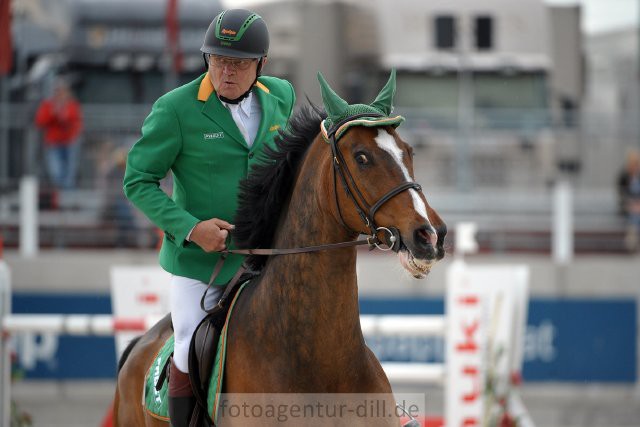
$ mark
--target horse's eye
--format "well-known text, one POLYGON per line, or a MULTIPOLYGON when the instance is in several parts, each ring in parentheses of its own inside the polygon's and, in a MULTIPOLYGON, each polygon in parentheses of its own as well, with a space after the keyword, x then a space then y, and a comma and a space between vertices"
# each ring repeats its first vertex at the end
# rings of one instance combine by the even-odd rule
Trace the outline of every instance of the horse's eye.
POLYGON ((358 152, 355 157, 357 162, 362 165, 365 165, 369 163, 369 160, 365 154, 361 152, 358 152))

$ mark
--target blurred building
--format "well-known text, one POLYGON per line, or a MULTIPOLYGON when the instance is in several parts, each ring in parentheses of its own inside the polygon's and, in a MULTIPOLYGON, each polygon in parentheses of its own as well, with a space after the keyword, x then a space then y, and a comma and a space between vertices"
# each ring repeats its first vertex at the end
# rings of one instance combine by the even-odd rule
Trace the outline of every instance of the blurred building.
MULTIPOLYGON (((385 68, 397 67, 400 74, 397 104, 402 106, 456 111, 466 96, 473 109, 495 112, 506 109, 532 109, 544 113, 549 104, 547 82, 552 66, 550 43, 550 25, 545 6, 541 1, 533 0, 515 2, 498 0, 478 2, 474 1, 433 1, 417 3, 405 0, 391 2, 377 1, 379 25, 383 33, 393 35, 384 39, 382 62, 385 68), (461 84, 467 78, 470 84, 461 84)), ((488 113, 485 118, 499 125, 499 118, 488 113)))
POLYGON ((554 178, 557 166, 576 171, 581 162, 576 131, 584 87, 584 65, 579 6, 549 7, 541 0, 489 0, 479 3, 473 0, 419 2, 412 0, 373 0, 364 4, 354 0, 329 1, 323 0, 285 1, 256 4, 255 9, 265 17, 273 34, 269 71, 290 78, 302 101, 306 95, 317 104, 321 101, 315 73, 319 70, 348 101, 371 101, 393 67, 398 71, 396 110, 408 118, 400 133, 413 145, 437 147, 431 181, 444 185, 452 185, 463 180, 484 185, 546 184, 554 178), (549 128, 561 128, 555 136, 550 136, 549 128), (469 171, 469 176, 456 175, 456 171, 469 171))
POLYGON ((627 126, 626 120, 637 122, 637 117, 629 117, 628 113, 634 110, 638 110, 638 64, 637 60, 639 47, 638 42, 638 28, 624 28, 618 30, 605 32, 591 35, 586 38, 585 46, 590 76, 585 103, 587 108, 599 108, 608 114, 621 118, 619 122, 627 126))
MULTIPOLYGON (((572 171, 576 188, 588 192, 588 215, 615 231, 615 197, 612 178, 621 161, 623 148, 637 140, 637 84, 634 60, 638 50, 633 30, 582 39, 580 6, 549 7, 541 0, 432 1, 402 0, 277 0, 249 5, 264 17, 270 27, 271 47, 265 73, 292 80, 301 105, 309 99, 321 103, 316 74, 320 70, 335 89, 349 102, 370 102, 386 80, 392 67, 398 71, 396 111, 408 119, 399 130, 402 137, 417 148, 415 161, 416 179, 441 193, 435 200, 450 216, 476 217, 478 212, 495 212, 496 201, 484 193, 506 198, 505 205, 518 213, 517 226, 529 230, 533 221, 521 219, 520 211, 541 212, 547 209, 548 188, 562 170, 572 171), (471 191, 478 196, 477 203, 467 203, 471 191), (534 191, 539 197, 517 198, 534 191)), ((165 91, 195 77, 204 70, 199 50, 205 29, 223 4, 210 0, 178 0, 183 71, 172 73, 165 25, 167 0, 14 0, 15 71, 9 78, 12 100, 4 127, 0 122, 0 188, 16 189, 18 178, 26 173, 39 173, 38 135, 31 126, 35 101, 46 94, 49 78, 62 72, 70 76, 85 110, 85 130, 78 192, 61 197, 59 205, 87 213, 86 229, 96 226, 95 211, 105 197, 106 177, 108 154, 135 141, 152 102, 165 91)), ((548 226, 547 216, 539 216, 540 230, 548 226)), ((505 221, 494 221, 502 230, 505 221)), ((74 227, 80 223, 74 212, 74 227)))
POLYGON ((377 84, 380 71, 380 39, 384 37, 379 31, 375 12, 369 5, 365 6, 361 3, 345 1, 305 1, 283 0, 257 5, 253 7, 265 20, 269 26, 271 42, 267 72, 289 79, 294 85, 300 102, 305 102, 305 95, 310 97, 316 104, 321 102, 317 76, 319 70, 335 89, 350 102, 361 102, 377 84))
POLYGON ((167 90, 200 74, 203 69, 203 60, 200 50, 203 34, 212 19, 222 8, 218 0, 178 0, 179 47, 182 54, 181 69, 177 76, 171 74, 172 63, 167 36, 167 2, 155 0, 111 0, 107 1, 89 0, 22 0, 14 8, 14 28, 18 75, 29 76, 32 82, 46 81, 48 74, 70 74, 79 97, 84 103, 151 103, 167 90))
POLYGON ((607 180, 612 186, 615 174, 622 165, 627 147, 639 147, 640 105, 640 95, 638 63, 639 46, 638 41, 638 28, 624 28, 591 35, 586 38, 585 46, 589 78, 587 82, 584 105, 584 131, 591 142, 587 152, 591 163, 600 165, 599 174, 593 177, 593 183, 607 180))
MULTIPOLYGON (((364 4, 355 0, 285 0, 256 4, 254 9, 264 17, 270 27, 271 48, 266 72, 292 80, 301 104, 307 96, 316 103, 320 102, 316 73, 321 70, 330 83, 350 102, 370 102, 393 68, 398 69, 397 111, 409 119, 402 129, 403 136, 414 145, 436 147, 432 180, 440 185, 464 187, 461 182, 495 185, 543 184, 553 178, 558 164, 577 169, 583 160, 576 131, 584 86, 580 7, 547 7, 542 0, 488 0, 481 3, 471 0, 418 2, 413 0, 373 0, 364 4), (552 128, 560 129, 554 136, 548 133, 552 128), (468 172, 468 178, 452 171, 468 172)), ((48 77, 61 73, 71 73, 76 92, 87 109, 87 139, 103 139, 104 130, 119 133, 130 139, 150 106, 162 93, 201 74, 203 64, 199 50, 204 30, 222 6, 217 0, 179 0, 180 47, 183 57, 181 73, 172 73, 166 26, 166 1, 148 0, 26 0, 16 3, 14 17, 17 62, 14 89, 27 95, 13 98, 30 102, 46 93, 48 77), (98 130, 96 137, 91 136, 92 122, 98 130)), ((29 162, 19 158, 15 165, 29 162)))
POLYGON ((308 94, 318 94, 314 71, 322 70, 342 93, 350 94, 354 86, 361 86, 360 92, 371 91, 366 78, 375 66, 381 79, 392 67, 399 71, 397 104, 406 107, 429 108, 457 108, 459 87, 458 78, 461 72, 473 73, 475 106, 482 108, 532 108, 547 109, 551 103, 579 105, 583 83, 579 7, 549 8, 540 0, 490 0, 479 3, 472 0, 416 2, 412 0, 374 0, 366 4, 351 0, 329 2, 321 0, 296 1, 291 0, 256 5, 255 9, 265 17, 272 31, 271 61, 275 64, 272 70, 293 80, 297 89, 308 94))
MULTIPOLYGON (((355 0, 284 0, 259 4, 254 7, 268 22, 272 38, 268 72, 292 80, 301 100, 306 95, 319 103, 316 74, 319 70, 350 102, 362 101, 373 95, 391 68, 398 69, 398 107, 426 110, 430 125, 459 126, 461 102, 475 112, 475 121, 490 127, 537 127, 548 124, 552 110, 559 119, 563 112, 579 110, 583 85, 579 7, 547 7, 542 0, 488 0, 481 3, 471 0, 418 2, 413 0, 372 0, 365 5, 355 0)), ((203 30, 221 7, 220 1, 179 0, 180 46, 183 53, 183 74, 174 82, 167 82, 170 67, 165 26, 167 3, 154 0, 23 0, 16 8, 15 29, 19 71, 37 77, 46 70, 67 69, 75 72, 80 99, 88 103, 150 103, 167 89, 200 73, 203 64, 199 52, 203 30)))

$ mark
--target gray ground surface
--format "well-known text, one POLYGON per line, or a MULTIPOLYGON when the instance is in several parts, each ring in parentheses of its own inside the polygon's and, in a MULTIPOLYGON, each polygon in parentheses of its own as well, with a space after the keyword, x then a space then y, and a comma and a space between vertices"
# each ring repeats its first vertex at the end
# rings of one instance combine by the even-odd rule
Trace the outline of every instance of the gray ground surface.
MULTIPOLYGON (((591 385, 544 384, 546 385, 525 385, 522 391, 522 397, 537 427, 638 427, 640 418, 640 389, 636 387, 591 385)), ((110 380, 102 382, 34 382, 15 384, 13 391, 14 399, 21 409, 32 415, 35 427, 98 427, 113 397, 114 384, 110 380)), ((427 415, 432 416, 442 415, 443 409, 442 390, 437 388, 418 389, 395 386, 397 392, 426 393, 427 415)))

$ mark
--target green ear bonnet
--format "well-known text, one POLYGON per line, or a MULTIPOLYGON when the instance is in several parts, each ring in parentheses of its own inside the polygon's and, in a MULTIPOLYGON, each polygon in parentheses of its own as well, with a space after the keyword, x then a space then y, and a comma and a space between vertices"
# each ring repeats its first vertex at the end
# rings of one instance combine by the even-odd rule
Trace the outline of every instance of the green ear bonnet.
POLYGON ((337 141, 350 127, 355 126, 375 127, 388 126, 398 127, 405 119, 401 116, 390 116, 393 108, 393 97, 395 93, 396 83, 396 73, 393 69, 389 79, 372 104, 356 104, 350 105, 333 91, 322 75, 318 72, 318 78, 320 85, 324 107, 328 115, 326 119, 321 123, 321 130, 325 140, 329 140, 328 134, 336 124, 342 123, 335 131, 335 140, 337 141), (347 120, 354 116, 359 116, 353 120, 347 120))

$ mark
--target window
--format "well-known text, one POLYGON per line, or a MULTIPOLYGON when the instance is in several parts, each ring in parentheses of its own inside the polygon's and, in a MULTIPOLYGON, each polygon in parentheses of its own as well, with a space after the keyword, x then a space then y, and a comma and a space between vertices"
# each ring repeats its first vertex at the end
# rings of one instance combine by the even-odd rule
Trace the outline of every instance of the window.
POLYGON ((479 50, 489 50, 493 48, 493 18, 490 16, 478 16, 475 20, 475 34, 476 48, 479 50))
POLYGON ((455 47, 455 18, 450 15, 440 15, 435 17, 435 44, 437 49, 451 49, 455 47))

